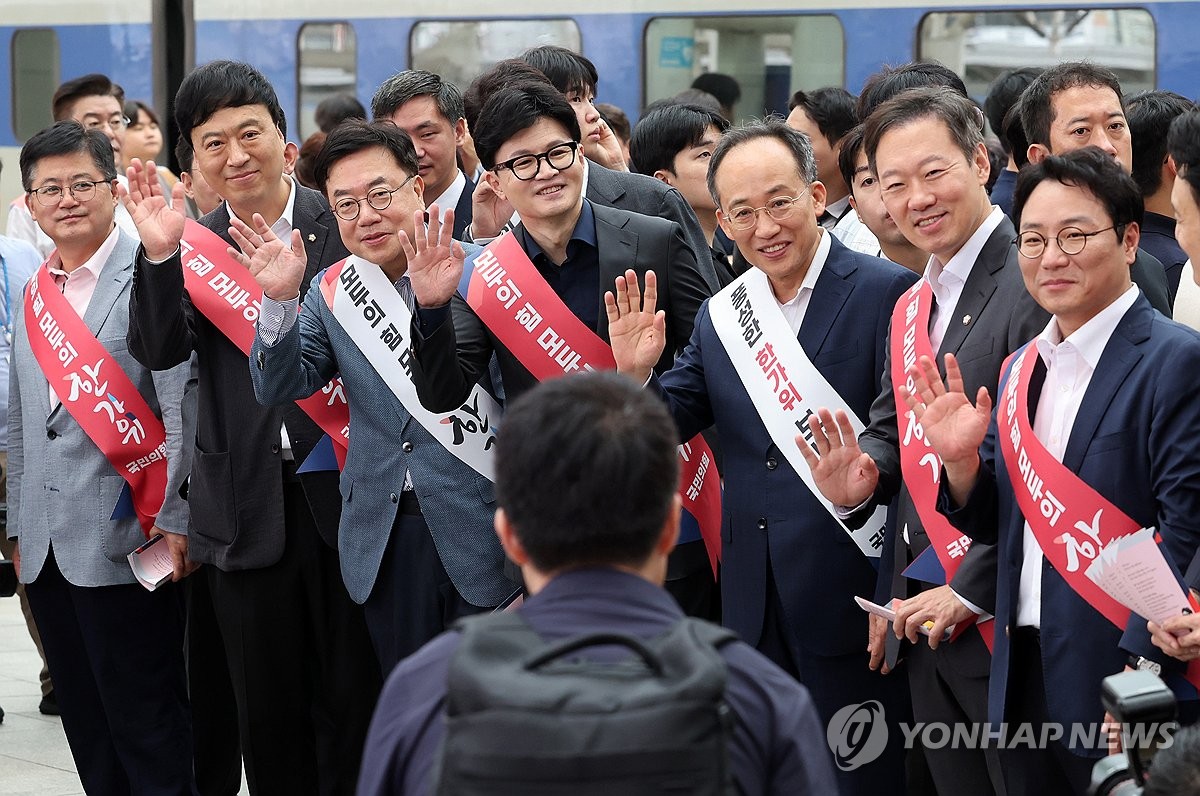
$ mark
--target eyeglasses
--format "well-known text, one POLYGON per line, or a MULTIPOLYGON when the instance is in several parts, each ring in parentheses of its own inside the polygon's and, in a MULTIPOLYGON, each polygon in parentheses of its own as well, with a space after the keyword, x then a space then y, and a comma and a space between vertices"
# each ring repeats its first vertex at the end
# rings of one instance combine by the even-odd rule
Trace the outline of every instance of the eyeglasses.
POLYGON ((765 211, 773 220, 780 221, 791 216, 794 211, 795 203, 801 200, 807 191, 795 197, 782 196, 773 198, 765 206, 754 208, 747 206, 738 206, 723 214, 728 223, 736 229, 744 230, 754 227, 757 223, 759 211, 765 211))
POLYGON ((122 116, 114 116, 107 120, 103 120, 94 118, 89 119, 83 123, 84 128, 91 130, 107 127, 118 133, 127 128, 131 122, 129 118, 122 116))
POLYGON ((510 170, 518 180, 526 181, 534 179, 540 170, 542 160, 553 170, 562 171, 572 166, 576 159, 579 142, 572 141, 556 145, 545 152, 534 155, 522 155, 497 164, 492 169, 493 173, 506 169, 510 170))
POLYGON ((342 219, 348 221, 354 221, 360 214, 361 202, 366 201, 374 210, 383 211, 389 207, 395 193, 403 188, 415 178, 415 173, 394 189, 389 189, 382 187, 372 189, 365 197, 356 199, 349 197, 339 200, 333 207, 334 212, 342 219))
MULTIPOLYGON (((81 181, 70 184, 66 189, 77 202, 85 203, 92 199, 97 185, 106 185, 111 189, 111 180, 93 181, 81 181)), ((57 185, 48 185, 28 192, 35 196, 39 204, 45 207, 56 207, 61 203, 64 193, 64 187, 57 185)))
POLYGON ((1068 255, 1076 255, 1083 251, 1089 238, 1111 230, 1116 230, 1118 239, 1123 235, 1124 225, 1116 225, 1106 228, 1086 233, 1077 228, 1071 227, 1064 228, 1054 237, 1048 238, 1040 233, 1033 231, 1022 232, 1013 242, 1017 245, 1019 254, 1031 260, 1042 256, 1050 240, 1055 240, 1061 252, 1068 255))

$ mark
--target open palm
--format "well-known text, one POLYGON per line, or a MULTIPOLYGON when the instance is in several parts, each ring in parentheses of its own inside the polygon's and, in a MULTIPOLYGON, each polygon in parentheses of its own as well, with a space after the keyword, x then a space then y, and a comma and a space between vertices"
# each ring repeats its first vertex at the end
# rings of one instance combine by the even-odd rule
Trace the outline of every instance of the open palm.
POLYGON ((418 305, 428 308, 443 306, 451 300, 461 280, 465 261, 465 251, 460 243, 452 239, 454 215, 453 210, 447 211, 444 221, 439 219, 439 209, 436 203, 428 208, 428 224, 424 221, 425 212, 419 211, 414 212, 414 235, 411 241, 406 231, 399 231, 398 236, 407 260, 407 271, 418 305))
POLYGON ((905 401, 923 427, 926 439, 945 464, 974 460, 986 435, 992 408, 992 401, 985 387, 980 387, 974 405, 965 393, 961 372, 953 355, 946 356, 946 378, 943 382, 932 359, 924 356, 908 370, 914 384, 912 391, 904 390, 905 401))
POLYGON ((135 157, 127 170, 128 188, 118 185, 118 194, 134 223, 147 255, 151 260, 160 261, 170 257, 179 247, 183 234, 186 217, 184 212, 185 202, 182 182, 177 182, 173 188, 171 202, 164 196, 154 161, 144 163, 135 157))
POLYGON ((254 229, 235 217, 231 219, 230 233, 241 251, 230 248, 230 252, 238 262, 248 269, 267 297, 277 301, 286 301, 298 297, 307 265, 307 258, 299 230, 292 230, 289 241, 280 240, 266 223, 262 216, 256 213, 252 218, 254 229))
POLYGON ((605 293, 605 304, 609 326, 608 333, 618 370, 640 381, 645 381, 662 354, 666 344, 665 313, 657 309, 657 285, 655 272, 647 271, 644 297, 634 270, 627 270, 624 276, 619 276, 615 281, 615 294, 610 291, 605 293))

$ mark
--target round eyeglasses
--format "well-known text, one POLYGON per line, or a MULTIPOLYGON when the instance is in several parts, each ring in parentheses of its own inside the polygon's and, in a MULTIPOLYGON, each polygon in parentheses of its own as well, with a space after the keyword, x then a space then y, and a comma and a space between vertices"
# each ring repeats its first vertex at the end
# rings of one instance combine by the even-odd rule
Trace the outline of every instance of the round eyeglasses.
POLYGON ((577 155, 578 142, 572 141, 557 145, 543 153, 518 156, 497 164, 491 169, 494 173, 507 168, 519 180, 526 181, 534 179, 540 170, 542 160, 554 171, 562 171, 573 166, 577 155))
POLYGON ((795 197, 782 196, 773 198, 765 206, 754 208, 747 206, 738 206, 723 214, 725 218, 734 229, 745 230, 754 227, 757 223, 759 212, 764 211, 774 220, 781 221, 791 216, 794 211, 795 204, 803 198, 804 192, 800 195, 795 197))
POLYGON ((55 207, 60 204, 65 192, 69 192, 72 197, 76 202, 85 203, 92 199, 95 194, 96 185, 107 185, 111 188, 111 182, 106 180, 98 181, 89 181, 79 180, 64 188, 58 185, 48 185, 28 192, 35 196, 39 204, 45 207, 55 207))
POLYGON ((1086 232, 1074 227, 1063 228, 1057 235, 1049 238, 1036 231, 1026 231, 1021 233, 1014 240, 1017 246, 1019 254, 1031 260, 1042 256, 1050 240, 1054 240, 1062 252, 1067 255, 1076 255, 1083 251, 1089 238, 1111 230, 1116 230, 1118 239, 1122 236, 1124 225, 1116 225, 1091 232, 1086 232))
POLYGON ((346 197, 338 200, 333 206, 333 210, 339 218, 348 221, 354 221, 360 214, 361 203, 365 201, 376 211, 383 211, 390 206, 394 194, 403 188, 416 177, 415 173, 395 188, 391 189, 380 187, 372 189, 365 197, 359 198, 346 197))

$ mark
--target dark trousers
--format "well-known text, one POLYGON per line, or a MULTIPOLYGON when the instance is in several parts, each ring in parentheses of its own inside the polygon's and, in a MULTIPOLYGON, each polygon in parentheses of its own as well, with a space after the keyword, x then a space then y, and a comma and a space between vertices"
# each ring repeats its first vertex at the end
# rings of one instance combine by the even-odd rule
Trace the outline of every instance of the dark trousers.
MULTIPOLYGON (((1022 744, 1012 744, 1001 753, 1008 796, 1051 794, 1086 794, 1092 769, 1102 752, 1093 752, 1094 757, 1077 756, 1060 741, 1050 740, 1046 749, 1032 749, 1022 744)), ((1034 735, 1040 737, 1042 725, 1048 722, 1042 654, 1037 631, 1030 628, 1017 628, 1011 637, 1010 678, 1005 720, 1011 737, 1020 723, 1032 723, 1034 735)), ((1095 721, 1099 724, 1103 716, 1103 707, 1097 704, 1095 721)), ((1069 737, 1070 728, 1064 728, 1069 737)))
POLYGON ((192 715, 196 784, 201 796, 237 796, 241 786, 242 766, 237 705, 226 657, 210 594, 208 573, 201 571, 183 581, 187 611, 185 651, 192 715))
POLYGON ((96 587, 75 587, 62 576, 52 549, 36 580, 27 585, 27 593, 42 639, 56 690, 63 725, 85 792, 99 796, 144 795, 180 796, 193 793, 192 746, 182 650, 182 612, 177 586, 168 582, 153 593, 136 584, 96 587))
POLYGON ((489 610, 469 604, 458 592, 444 568, 414 493, 408 490, 403 495, 374 586, 363 607, 367 626, 382 671, 386 677, 396 664, 452 625, 457 618, 489 610))
POLYGON ((212 604, 224 647, 236 700, 243 760, 250 792, 256 796, 354 793, 366 730, 381 684, 379 669, 371 650, 361 609, 351 601, 342 583, 336 552, 320 540, 300 483, 290 479, 284 486, 286 540, 283 556, 276 564, 261 569, 227 572, 205 566, 212 604))
POLYGON ((864 629, 863 651, 839 656, 817 656, 799 643, 799 636, 786 618, 773 576, 769 567, 766 613, 758 650, 790 674, 808 689, 823 725, 827 727, 836 713, 847 706, 877 701, 883 706, 883 716, 888 724, 887 745, 879 756, 848 771, 837 765, 834 769, 841 796, 877 796, 884 794, 899 796, 906 793, 907 776, 903 735, 898 726, 900 722, 912 722, 906 681, 894 675, 884 676, 869 669, 864 629))

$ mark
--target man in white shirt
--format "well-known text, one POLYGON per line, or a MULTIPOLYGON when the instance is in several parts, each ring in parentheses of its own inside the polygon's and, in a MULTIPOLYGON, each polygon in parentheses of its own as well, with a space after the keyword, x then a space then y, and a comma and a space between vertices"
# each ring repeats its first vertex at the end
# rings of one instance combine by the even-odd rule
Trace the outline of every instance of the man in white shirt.
MULTIPOLYGON (((1143 619, 1133 616, 1121 627, 1106 619, 1095 597, 1072 582, 1101 548, 1103 528, 1126 521, 1158 529, 1162 551, 1181 571, 1190 563, 1200 541, 1200 484, 1195 477, 1200 459, 1192 443, 1200 432, 1200 409, 1194 399, 1194 375, 1200 363, 1200 334, 1158 315, 1131 282, 1130 271, 1138 247, 1142 200, 1134 181, 1104 151, 1091 147, 1062 156, 1048 156, 1022 173, 1013 199, 1022 274, 1029 292, 1053 316, 1025 353, 1039 358, 1016 392, 1027 390, 1033 440, 1022 435, 1022 451, 1036 445, 1066 469, 1039 466, 1037 449, 1029 454, 1046 489, 1075 502, 1092 493, 1113 505, 1094 521, 1095 543, 1075 545, 1081 528, 1054 530, 1048 521, 1019 507, 1013 479, 1028 493, 1024 473, 1010 473, 992 413, 992 394, 980 388, 973 403, 964 392, 955 360, 947 356, 946 388, 927 358, 910 370, 915 385, 907 400, 944 465, 938 508, 956 527, 979 541, 999 542, 999 582, 989 721, 1022 724, 1096 728, 1102 719, 1101 680, 1129 665, 1158 671, 1171 684, 1183 664, 1163 665, 1140 656, 1153 654, 1143 619), (1060 543, 1071 550, 1064 563, 1060 543)), ((1015 743, 1003 751, 1008 794, 1086 793, 1094 760, 1105 753, 1104 743, 1066 737, 1030 748, 1015 743)), ((999 388, 1012 408, 1010 385, 1016 364, 999 388)))

